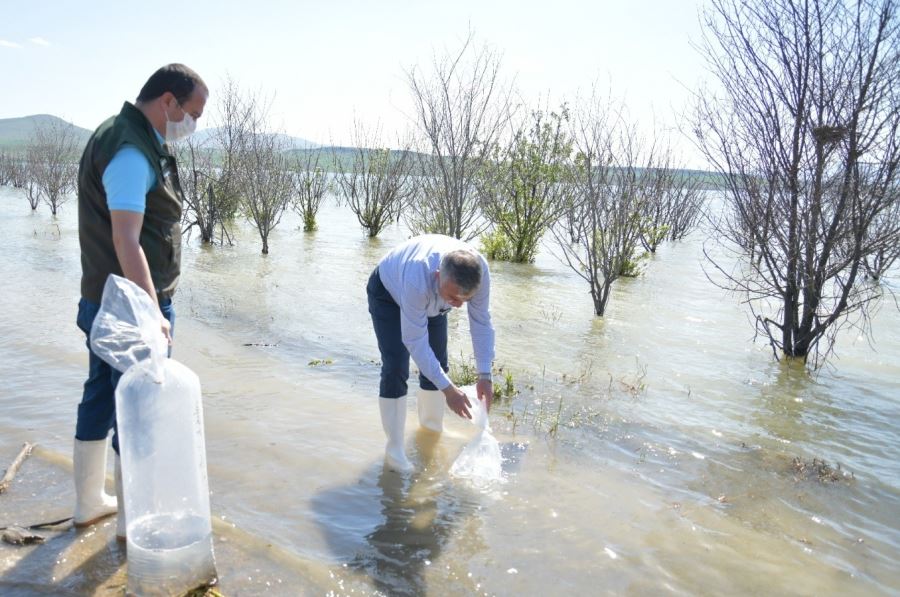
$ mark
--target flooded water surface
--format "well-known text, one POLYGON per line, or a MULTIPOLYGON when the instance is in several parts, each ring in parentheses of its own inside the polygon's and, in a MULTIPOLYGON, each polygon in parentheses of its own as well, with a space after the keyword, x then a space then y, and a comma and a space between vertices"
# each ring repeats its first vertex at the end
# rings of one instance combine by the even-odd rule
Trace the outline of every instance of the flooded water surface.
MULTIPOLYGON (((875 315, 874 342, 855 331, 841 334, 832 366, 815 373, 773 362, 771 350, 758 342, 738 298, 715 288, 704 275, 703 233, 659 249, 640 278, 617 281, 606 318, 594 318, 587 285, 544 247, 534 265, 492 263, 492 311, 497 333, 498 384, 509 375, 517 394, 497 400, 489 421, 503 457, 502 480, 485 485, 449 475, 450 468, 477 430, 448 412, 442 437, 418 430, 412 397, 407 422, 407 451, 417 468, 405 479, 382 468, 384 439, 377 406, 378 353, 365 302, 365 281, 381 255, 409 235, 401 223, 370 241, 344 207, 325 205, 316 234, 302 233, 297 216, 288 215, 270 238, 271 255, 262 256, 254 230, 239 226, 234 247, 202 247, 195 237, 185 241, 182 283, 176 296, 175 357, 196 372, 203 386, 209 479, 217 552, 230 546, 255 554, 256 561, 218 558, 224 594, 542 595, 671 594, 899 595, 900 581, 900 311, 889 297, 875 315)), ((75 325, 80 271, 74 201, 54 221, 43 208, 33 215, 20 191, 0 186, 0 376, 0 466, 6 467, 25 440, 41 445, 38 461, 67 463, 87 360, 83 337, 75 325)), ((73 493, 65 472, 22 469, 20 482, 0 498, 0 526, 66 515, 73 493)), ((90 574, 45 573, 51 541, 22 559, 12 547, 0 546, 0 587, 27 587, 53 595, 92 583, 90 574)), ((467 361, 471 354, 464 311, 451 314, 451 361, 467 361)), ((109 566, 101 546, 92 566, 109 566)))

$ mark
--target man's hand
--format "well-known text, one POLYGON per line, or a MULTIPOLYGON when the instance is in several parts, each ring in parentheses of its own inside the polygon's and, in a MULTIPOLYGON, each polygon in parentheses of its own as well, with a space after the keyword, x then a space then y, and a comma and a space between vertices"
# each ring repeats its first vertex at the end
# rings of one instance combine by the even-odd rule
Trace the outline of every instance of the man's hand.
POLYGON ((472 405, 465 393, 451 383, 443 392, 446 398, 446 402, 451 411, 463 418, 473 419, 469 409, 472 405))
POLYGON ((491 379, 479 379, 476 384, 476 398, 484 401, 485 411, 489 413, 493 397, 493 384, 491 379))
POLYGON ((167 341, 167 346, 172 346, 173 342, 171 331, 171 325, 168 319, 164 316, 160 314, 160 320, 161 332, 165 337, 167 341))

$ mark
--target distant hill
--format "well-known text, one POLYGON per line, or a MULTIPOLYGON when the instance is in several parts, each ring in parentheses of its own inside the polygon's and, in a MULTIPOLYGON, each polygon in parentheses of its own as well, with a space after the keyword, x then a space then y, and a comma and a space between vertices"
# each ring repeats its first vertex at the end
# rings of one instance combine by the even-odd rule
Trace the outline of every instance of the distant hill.
POLYGON ((41 114, 15 118, 0 119, 0 150, 18 151, 26 145, 36 126, 60 123, 73 129, 80 145, 84 145, 93 132, 67 122, 60 118, 52 115, 41 114))
MULTIPOLYGON (((335 172, 339 164, 346 170, 353 170, 354 163, 358 156, 359 148, 339 146, 320 146, 315 148, 305 149, 297 149, 289 151, 288 155, 296 158, 302 162, 306 160, 307 156, 319 154, 319 166, 328 171, 335 172)), ((419 159, 426 156, 410 151, 410 155, 413 159, 413 172, 417 173, 419 169, 419 159)), ((397 159, 402 153, 398 150, 391 149, 392 159, 397 159)), ((372 150, 364 150, 367 152, 372 150)))
MULTIPOLYGON (((93 132, 77 126, 55 116, 43 114, 16 118, 0 119, 0 151, 21 151, 25 147, 34 128, 39 124, 61 123, 73 128, 82 147, 93 132)), ((311 154, 319 154, 319 164, 324 170, 335 172, 340 164, 344 169, 352 170, 358 149, 351 147, 338 147, 324 146, 303 138, 280 134, 287 148, 286 154, 302 161, 311 154)), ((698 182, 702 188, 711 189, 724 188, 725 182, 721 176, 715 173, 701 170, 681 170, 681 176, 698 182)), ((213 142, 217 129, 209 128, 195 132, 193 139, 213 150, 214 155, 219 153, 213 142)), ((415 164, 414 173, 420 173, 421 159, 426 157, 412 152, 415 164)), ((391 150, 395 157, 400 153, 396 150, 391 150)))
MULTIPOLYGON (((16 151, 22 149, 27 143, 36 126, 55 122, 64 124, 74 129, 77 137, 82 145, 86 143, 93 131, 79 127, 53 115, 42 114, 15 118, 0 119, 0 150, 6 149, 16 151)), ((306 150, 318 148, 318 144, 303 138, 286 135, 279 135, 290 150, 306 150)), ((214 137, 218 129, 210 128, 197 131, 193 136, 197 141, 203 143, 214 137)))
POLYGON ((684 169, 679 171, 683 178, 693 180, 698 183, 702 189, 709 190, 720 190, 728 188, 726 177, 716 172, 701 170, 684 169))
MULTIPOLYGON (((290 150, 302 150, 315 149, 322 146, 309 140, 303 138, 282 134, 276 135, 285 145, 290 150)), ((200 129, 192 135, 192 139, 196 142, 201 144, 205 144, 209 142, 211 147, 216 148, 214 143, 210 142, 211 139, 214 139, 219 129, 215 128, 200 129)))
POLYGON ((309 158, 315 159, 316 154, 318 154, 318 163, 319 167, 330 172, 336 172, 339 163, 346 169, 350 168, 353 162, 354 154, 355 149, 341 147, 319 146, 320 147, 300 148, 288 150, 287 155, 303 163, 309 158))

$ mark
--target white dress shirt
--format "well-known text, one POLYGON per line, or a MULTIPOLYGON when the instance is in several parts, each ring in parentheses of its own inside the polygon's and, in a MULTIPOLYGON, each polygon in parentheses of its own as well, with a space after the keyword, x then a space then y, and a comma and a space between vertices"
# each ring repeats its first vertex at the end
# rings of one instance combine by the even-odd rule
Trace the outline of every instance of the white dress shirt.
MULTIPOLYGON (((382 283, 400 308, 402 340, 420 371, 440 390, 447 388, 451 383, 430 346, 428 340, 427 319, 448 311, 452 307, 440 297, 437 276, 442 256, 447 253, 462 248, 473 249, 463 241, 442 235, 421 235, 413 238, 393 249, 380 262, 378 268, 382 283)), ((490 276, 487 261, 478 253, 482 266, 482 278, 480 286, 467 305, 473 349, 478 373, 490 373, 494 356, 494 335, 489 308, 490 276)))

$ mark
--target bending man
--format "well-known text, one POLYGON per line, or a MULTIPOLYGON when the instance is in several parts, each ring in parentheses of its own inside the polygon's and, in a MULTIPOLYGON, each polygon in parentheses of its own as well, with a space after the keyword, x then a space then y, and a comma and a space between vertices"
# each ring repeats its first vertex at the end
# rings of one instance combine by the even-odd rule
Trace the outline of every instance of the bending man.
POLYGON ((388 439, 385 456, 388 465, 404 473, 413 469, 405 454, 404 440, 410 355, 420 371, 417 407, 420 425, 435 432, 441 433, 444 404, 461 417, 471 418, 469 398, 448 378, 448 333, 447 312, 466 303, 478 376, 476 398, 484 400, 484 407, 489 410, 492 397, 491 367, 494 356, 494 332, 489 311, 490 277, 486 260, 462 241, 441 235, 424 235, 413 238, 390 251, 371 274, 367 286, 368 304, 382 360, 379 401, 382 424, 388 439))

